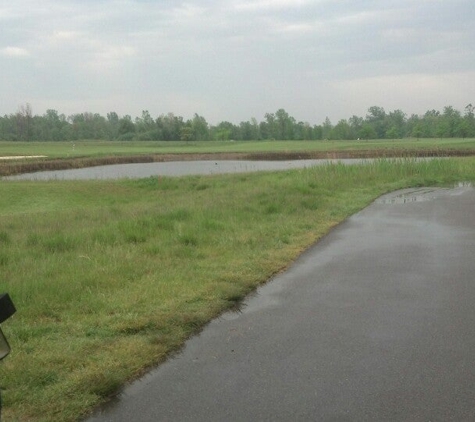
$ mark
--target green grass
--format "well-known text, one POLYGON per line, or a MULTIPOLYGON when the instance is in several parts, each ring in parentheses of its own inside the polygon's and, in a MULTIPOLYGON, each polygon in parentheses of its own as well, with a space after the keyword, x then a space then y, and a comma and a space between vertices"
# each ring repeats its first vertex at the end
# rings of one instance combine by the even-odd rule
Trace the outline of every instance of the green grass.
POLYGON ((211 153, 215 152, 224 153, 286 152, 293 151, 334 151, 396 149, 406 150, 423 149, 464 149, 475 150, 475 139, 409 139, 387 140, 353 141, 249 141, 231 142, 227 141, 199 142, 188 143, 180 142, 135 141, 129 142, 107 141, 48 142, 0 142, 0 156, 7 155, 45 155, 50 158, 87 157, 114 155, 157 154, 180 153, 211 153))
POLYGON ((306 248, 337 224, 387 191, 410 186, 450 184, 459 181, 475 181, 475 158, 420 161, 413 160, 381 161, 359 166, 330 165, 286 172, 176 178, 150 178, 137 180, 101 181, 0 182, 0 291, 8 291, 17 306, 17 314, 2 326, 14 351, 0 366, 0 384, 3 390, 5 421, 74 421, 113 392, 126 381, 137 376, 181 346, 184 340, 225 309, 232 307, 248 293, 286 267, 306 248))

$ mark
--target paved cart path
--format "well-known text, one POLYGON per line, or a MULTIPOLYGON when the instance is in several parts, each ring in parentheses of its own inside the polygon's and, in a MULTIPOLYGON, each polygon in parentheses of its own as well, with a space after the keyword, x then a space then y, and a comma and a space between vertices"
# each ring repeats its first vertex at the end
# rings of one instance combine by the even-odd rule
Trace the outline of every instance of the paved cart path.
POLYGON ((385 196, 341 225, 308 251, 286 272, 278 276, 247 300, 241 313, 228 313, 213 322, 199 335, 188 342, 183 352, 125 390, 116 401, 94 415, 88 422, 225 421, 475 421, 475 190, 467 186, 454 189, 426 189, 398 192, 385 196))

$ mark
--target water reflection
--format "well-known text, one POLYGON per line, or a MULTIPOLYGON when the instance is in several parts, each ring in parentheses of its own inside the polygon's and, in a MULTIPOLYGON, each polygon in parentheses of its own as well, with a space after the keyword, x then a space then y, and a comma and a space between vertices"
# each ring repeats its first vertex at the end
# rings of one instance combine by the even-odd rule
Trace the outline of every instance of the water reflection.
POLYGON ((375 202, 379 204, 403 204, 417 202, 428 201, 433 199, 433 195, 437 188, 425 188, 421 189, 407 189, 390 193, 391 194, 384 195, 376 200, 375 202))
POLYGON ((454 185, 455 188, 473 188, 473 184, 472 182, 464 181, 463 182, 459 182, 454 185))
POLYGON ((378 204, 405 204, 409 203, 430 201, 435 199, 441 194, 439 193, 450 191, 450 195, 458 195, 464 192, 465 190, 474 188, 472 182, 458 182, 451 188, 419 188, 399 190, 382 196, 375 201, 378 204))

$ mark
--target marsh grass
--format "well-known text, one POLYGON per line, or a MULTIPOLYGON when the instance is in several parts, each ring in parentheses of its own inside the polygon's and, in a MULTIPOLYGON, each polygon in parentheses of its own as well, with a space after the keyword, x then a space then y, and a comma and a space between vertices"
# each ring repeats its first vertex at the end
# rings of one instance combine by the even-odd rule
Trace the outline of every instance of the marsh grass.
POLYGON ((286 267, 306 248, 343 220, 386 192, 410 186, 436 185, 475 180, 475 159, 448 159, 418 162, 414 160, 379 160, 370 164, 355 166, 336 164, 284 172, 177 178, 154 177, 137 180, 108 181, 0 182, 0 290, 9 292, 19 310, 3 327, 14 351, 0 366, 5 421, 74 421, 118 389, 121 385, 162 360, 219 313, 234 306, 248 293, 286 267))

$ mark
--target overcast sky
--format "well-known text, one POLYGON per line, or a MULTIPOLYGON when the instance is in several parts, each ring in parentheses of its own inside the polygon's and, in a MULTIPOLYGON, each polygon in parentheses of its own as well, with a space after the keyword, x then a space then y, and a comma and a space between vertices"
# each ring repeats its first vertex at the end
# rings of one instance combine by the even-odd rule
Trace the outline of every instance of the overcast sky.
POLYGON ((189 119, 196 112, 213 124, 226 120, 236 123, 254 117, 261 121, 266 113, 282 108, 298 120, 320 125, 327 115, 333 123, 353 115, 365 116, 369 106, 378 105, 389 111, 400 109, 409 114, 422 114, 429 109, 442 110, 444 106, 451 105, 463 112, 466 105, 475 101, 475 0, 191 0, 186 2, 159 0, 3 0, 0 4, 0 115, 15 113, 22 104, 30 103, 34 114, 42 114, 48 109, 55 109, 67 115, 87 111, 105 114, 110 111, 138 116, 146 109, 154 116, 171 112, 189 119))

